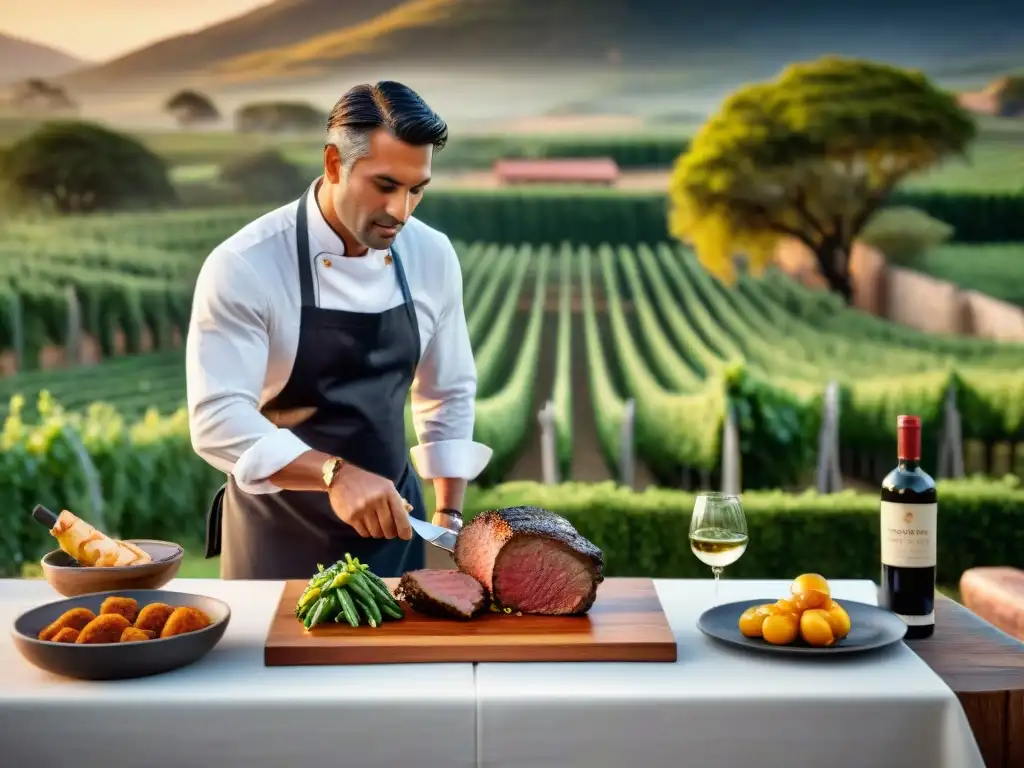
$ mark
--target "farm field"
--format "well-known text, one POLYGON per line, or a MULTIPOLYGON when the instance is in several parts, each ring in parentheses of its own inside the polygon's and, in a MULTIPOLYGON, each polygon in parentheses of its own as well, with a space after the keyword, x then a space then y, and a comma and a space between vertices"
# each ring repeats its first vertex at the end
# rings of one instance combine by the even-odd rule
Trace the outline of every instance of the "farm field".
MULTIPOLYGON (((693 489, 719 486, 722 480, 723 438, 731 406, 745 497, 766 515, 792 515, 793 526, 814 510, 835 508, 834 521, 849 518, 853 537, 874 529, 878 477, 891 463, 893 423, 898 412, 917 412, 924 419, 926 463, 934 467, 947 394, 953 386, 971 472, 1024 474, 1021 347, 983 341, 929 336, 846 309, 776 273, 728 288, 711 279, 688 250, 671 244, 629 246, 523 245, 459 242, 469 326, 480 378, 475 437, 495 448, 494 459, 467 497, 469 506, 529 500, 572 512, 576 504, 591 504, 594 525, 621 505, 667 505, 674 515, 690 508, 693 489), (830 380, 839 385, 842 474, 861 491, 816 498, 780 494, 780 488, 798 492, 813 486, 823 399, 830 380), (574 485, 542 485, 539 410, 551 400, 558 481, 574 485), (635 460, 635 499, 617 496, 614 488, 628 459, 635 460), (630 399, 635 407, 633 440, 624 444, 622 433, 630 399)), ((21 374, 3 379, 5 467, 0 496, 11 511, 51 502, 88 513, 101 497, 105 527, 192 543, 201 541, 204 509, 224 478, 192 453, 185 413, 182 351, 174 347, 146 354, 129 354, 87 367, 21 374)), ((0 566, 32 561, 39 544, 37 532, 21 520, 0 543, 0 566)), ((869 575, 875 557, 868 546, 848 559, 806 557, 807 568, 869 575)), ((1015 499, 1016 485, 962 483, 964 527, 979 493, 992 504, 1015 499)), ((752 561, 754 568, 773 569, 791 555, 789 544, 752 561)), ((150 226, 123 232, 154 248, 169 234, 150 226)), ((108 308, 130 303, 131 282, 110 286, 108 308)), ((946 574, 959 573, 976 548, 947 554, 946 574)), ((187 240, 212 237, 231 217, 190 229, 187 240)), ((664 573, 686 570, 671 550, 658 555, 664 573)), ((188 566, 197 574, 215 573, 215 563, 193 558, 188 566)), ((109 329, 127 317, 146 326, 148 316, 113 314, 104 321, 109 329)), ((1003 561, 1012 536, 982 558, 1003 561)), ((615 567, 643 571, 648 561, 631 557, 615 567)), ((50 326, 62 325, 62 310, 54 304, 50 326)), ((163 278, 185 293, 188 278, 163 278)), ((416 439, 407 411, 409 444, 416 439)))
MULTIPOLYGON (((492 504, 538 503, 564 512, 599 541, 628 526, 628 551, 610 556, 618 573, 683 574, 677 541, 657 537, 687 515, 695 489, 727 486, 735 475, 767 541, 777 536, 776 517, 793 534, 748 560, 756 573, 803 568, 872 578, 876 568, 877 484, 892 462, 895 415, 917 412, 925 423, 924 463, 940 475, 959 474, 951 458, 962 442, 963 470, 984 480, 951 480, 953 523, 964 544, 942 554, 945 584, 953 584, 967 565, 1012 559, 1019 482, 1003 475, 1024 476, 1024 346, 924 334, 841 306, 836 298, 802 287, 775 270, 728 287, 711 277, 689 249, 669 241, 664 212, 665 159, 679 152, 677 139, 648 137, 479 138, 438 176, 481 178, 495 151, 550 156, 581 156, 600 150, 621 158, 630 189, 485 190, 453 183, 432 192, 417 214, 452 237, 463 267, 465 301, 479 379, 475 438, 494 448, 494 458, 467 496, 468 511, 492 504), (829 393, 837 395, 837 469, 846 492, 807 496, 824 475, 818 466, 829 393), (814 543, 815 515, 858 541, 850 556, 814 543), (979 493, 996 529, 1009 531, 995 543, 987 525, 982 557, 970 522, 979 493), (542 410, 551 416, 548 432, 539 423, 542 410)), ((206 505, 224 477, 194 455, 186 418, 183 351, 195 276, 212 247, 275 204, 265 203, 153 212, 6 220, 0 227, 0 369, 30 368, 37 359, 67 363, 0 378, 0 418, 4 419, 0 499, 9 511, 44 503, 81 510, 113 532, 200 542, 206 505)), ((990 195, 986 188, 909 191, 899 199, 953 225, 953 242, 927 254, 923 271, 1015 301, 1024 197, 1006 184, 990 195)), ((217 173, 218 140, 198 135, 166 140, 178 184, 203 185, 217 173)), ((0 540, 0 571, 15 572, 38 555, 38 532, 17 520, 0 540)), ((211 573, 212 563, 191 559, 195 574, 211 573)), ((410 409, 406 411, 407 442, 416 441, 410 409)))
MULTIPOLYGON (((612 128, 602 131, 545 133, 538 129, 526 134, 511 127, 507 134, 493 133, 455 136, 436 160, 438 175, 486 171, 499 157, 570 157, 611 156, 625 169, 667 172, 695 129, 692 123, 681 125, 653 125, 642 131, 632 127, 629 132, 612 128)), ((322 162, 323 137, 320 132, 279 135, 239 133, 230 130, 138 131, 136 138, 166 160, 175 183, 192 184, 214 180, 223 162, 268 149, 277 149, 285 159, 303 169, 315 170, 322 162)), ((991 192, 1020 191, 1024 186, 1024 123, 1021 119, 984 117, 978 119, 979 134, 965 158, 951 159, 935 169, 908 180, 901 188, 918 191, 991 192)), ((0 119, 0 149, 12 143, 32 129, 33 121, 0 119)), ((473 173, 464 180, 487 184, 487 178, 473 173)), ((653 174, 644 181, 660 189, 664 187, 653 174)))
MULTIPOLYGON (((973 192, 1019 192, 1024 185, 1024 128, 1018 133, 983 133, 965 158, 951 159, 939 167, 908 180, 901 188, 914 191, 973 192)), ((440 154, 437 161, 439 181, 449 185, 490 187, 495 183, 488 169, 498 153, 474 149, 461 152, 457 142, 453 148, 445 148, 449 155, 440 154)), ((154 148, 165 146, 173 163, 172 176, 177 183, 198 183, 213 180, 218 172, 218 164, 204 158, 206 149, 161 139, 153 143, 154 148)), ((523 149, 524 156, 540 155, 553 157, 609 154, 603 144, 614 141, 616 137, 608 137, 603 141, 596 141, 591 137, 548 137, 538 136, 521 143, 526 146, 553 146, 549 151, 523 149)), ((618 158, 625 175, 620 186, 638 189, 666 189, 672 158, 666 153, 660 164, 635 166, 618 158)), ((309 148, 297 141, 288 141, 280 148, 284 157, 302 168, 315 172, 322 162, 321 145, 310 140, 309 148)), ((274 147, 275 143, 264 140, 257 146, 274 147)), ((232 156, 233 150, 220 158, 232 156)))
MULTIPOLYGON (((639 486, 716 481, 721 468, 722 434, 731 402, 739 425, 745 487, 801 486, 814 468, 824 392, 831 380, 840 386, 842 442, 850 474, 874 482, 875 463, 888 455, 895 414, 908 410, 923 415, 926 433, 937 435, 942 427, 943 405, 951 386, 964 419, 964 438, 991 444, 1015 441, 1024 430, 1024 415, 1013 405, 1024 392, 1023 347, 980 340, 932 337, 844 308, 774 272, 761 279, 746 277, 729 289, 710 277, 688 250, 671 244, 626 246, 522 245, 459 242, 470 333, 478 368, 477 437, 496 450, 483 482, 540 478, 536 414, 548 399, 553 402, 560 478, 598 480, 619 477, 623 462, 621 435, 627 400, 635 401, 635 443, 639 486)), ((109 402, 130 423, 151 409, 168 416, 184 404, 184 364, 174 342, 186 333, 191 280, 209 247, 235 227, 244 210, 198 219, 184 235, 179 227, 125 227, 118 242, 80 246, 61 274, 74 276, 84 332, 97 334, 107 350, 121 334, 134 354, 112 358, 96 366, 26 373, 0 380, 0 399, 24 396, 23 417, 32 418, 38 395, 45 390, 67 410, 81 411, 95 401, 109 402), (138 355, 143 336, 161 350, 138 355)), ((9 250, 10 269, 17 271, 26 347, 66 342, 67 298, 35 264, 51 264, 26 246, 9 250)))

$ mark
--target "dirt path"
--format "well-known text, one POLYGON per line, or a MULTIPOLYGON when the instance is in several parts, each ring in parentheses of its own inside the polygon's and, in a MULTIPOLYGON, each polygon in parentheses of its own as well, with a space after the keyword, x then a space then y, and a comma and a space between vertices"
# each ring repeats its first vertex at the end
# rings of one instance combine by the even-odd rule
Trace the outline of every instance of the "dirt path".
POLYGON ((611 474, 601 451, 597 433, 593 402, 590 390, 585 339, 582 314, 574 310, 572 320, 572 367, 573 441, 572 474, 571 480, 582 482, 601 482, 611 479, 611 474))
MULTIPOLYGON (((543 466, 541 442, 541 431, 537 416, 545 401, 552 397, 554 380, 558 329, 558 311, 552 312, 550 296, 552 287, 549 281, 544 320, 533 401, 530 407, 530 417, 528 435, 521 454, 507 475, 506 481, 525 480, 543 482, 543 466)), ((553 287, 557 291, 558 287, 557 282, 553 287)))

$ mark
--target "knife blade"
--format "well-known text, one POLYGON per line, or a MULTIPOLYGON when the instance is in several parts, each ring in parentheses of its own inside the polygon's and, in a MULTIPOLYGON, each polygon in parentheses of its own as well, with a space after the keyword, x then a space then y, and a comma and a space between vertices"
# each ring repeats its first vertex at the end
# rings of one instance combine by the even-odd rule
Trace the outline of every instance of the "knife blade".
POLYGON ((450 529, 434 525, 414 517, 410 516, 409 521, 414 531, 429 543, 442 549, 453 554, 458 534, 458 532, 450 529))

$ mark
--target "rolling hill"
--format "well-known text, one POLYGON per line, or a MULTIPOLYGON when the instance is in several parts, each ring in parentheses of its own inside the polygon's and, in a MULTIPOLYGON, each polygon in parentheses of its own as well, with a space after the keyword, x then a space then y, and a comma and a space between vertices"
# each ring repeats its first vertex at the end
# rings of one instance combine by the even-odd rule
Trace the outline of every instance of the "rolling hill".
MULTIPOLYGON (((63 80, 74 90, 126 85, 141 78, 180 78, 211 89, 321 79, 364 66, 403 64, 498 70, 527 65, 554 66, 618 63, 626 67, 706 65, 711 56, 735 71, 729 79, 766 76, 786 61, 829 53, 865 56, 923 68, 950 67, 951 62, 1006 54, 1020 59, 1019 41, 1024 25, 1024 4, 993 0, 977 0, 969 5, 949 0, 931 4, 926 12, 912 0, 866 0, 853 4, 808 4, 794 0, 735 0, 728 4, 693 5, 672 0, 370 0, 343 4, 333 0, 282 0, 193 34, 174 37, 104 64, 79 71, 63 80)), ((994 74, 978 71, 978 79, 994 74)))
POLYGON ((250 12, 210 26, 194 33, 171 37, 114 59, 70 74, 61 81, 76 90, 110 86, 148 78, 169 78, 209 69, 221 62, 262 50, 272 50, 302 42, 328 30, 353 26, 402 4, 404 0, 361 0, 351 3, 334 0, 278 0, 250 12))
POLYGON ((51 47, 6 34, 0 33, 0 85, 7 84, 30 77, 49 78, 64 74, 82 66, 86 63, 77 58, 51 47))

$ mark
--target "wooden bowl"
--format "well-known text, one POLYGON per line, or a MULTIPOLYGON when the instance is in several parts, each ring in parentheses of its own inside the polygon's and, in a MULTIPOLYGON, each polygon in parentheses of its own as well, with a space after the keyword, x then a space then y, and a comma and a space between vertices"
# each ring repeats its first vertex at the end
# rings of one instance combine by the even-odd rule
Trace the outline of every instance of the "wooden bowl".
POLYGON ((129 541, 151 555, 152 562, 137 565, 102 567, 85 567, 78 564, 76 560, 60 549, 49 552, 40 560, 44 577, 57 592, 66 597, 72 597, 99 592, 130 589, 158 589, 173 579, 179 570, 185 550, 181 545, 171 542, 146 539, 130 539, 129 541))
POLYGON ((180 668, 199 660, 215 647, 223 636, 231 616, 230 607, 224 602, 209 596, 162 590, 116 590, 52 602, 26 611, 15 620, 11 633, 15 646, 26 660, 43 670, 66 677, 88 680, 110 680, 144 677, 180 668), (205 611, 213 623, 202 629, 169 637, 135 642, 100 644, 61 643, 39 640, 38 634, 66 611, 76 607, 85 607, 97 614, 104 599, 112 595, 134 598, 141 607, 157 601, 174 607, 189 606, 205 611))

